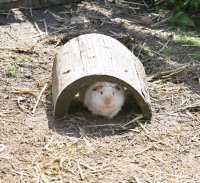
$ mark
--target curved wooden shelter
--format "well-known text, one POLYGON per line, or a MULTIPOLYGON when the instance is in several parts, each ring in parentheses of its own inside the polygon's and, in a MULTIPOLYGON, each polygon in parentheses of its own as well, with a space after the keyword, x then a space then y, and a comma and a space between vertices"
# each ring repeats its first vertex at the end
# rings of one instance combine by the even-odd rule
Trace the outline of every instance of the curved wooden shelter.
POLYGON ((52 89, 54 108, 54 112, 55 118, 62 118, 66 116, 71 102, 75 95, 80 91, 96 81, 108 81, 117 83, 126 88, 133 96, 137 102, 143 114, 146 118, 150 119, 152 115, 150 103, 150 99, 147 88, 144 67, 140 61, 133 53, 117 40, 111 37, 101 34, 93 33, 91 34, 87 34, 74 38, 65 44, 59 51, 53 64, 52 83, 52 89))

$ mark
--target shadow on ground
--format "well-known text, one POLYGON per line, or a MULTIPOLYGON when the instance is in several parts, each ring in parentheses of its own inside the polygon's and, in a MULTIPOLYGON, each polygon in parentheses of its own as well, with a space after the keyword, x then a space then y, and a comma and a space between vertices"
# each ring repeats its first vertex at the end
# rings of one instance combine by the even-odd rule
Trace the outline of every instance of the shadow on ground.
MULTIPOLYGON (((126 101, 126 102, 121 111, 114 118, 110 119, 105 118, 100 116, 93 115, 87 108, 82 105, 78 98, 74 98, 71 104, 69 109, 68 114, 65 119, 54 119, 53 110, 53 106, 51 103, 52 100, 51 95, 47 95, 46 100, 47 101, 46 106, 46 113, 47 115, 49 128, 58 133, 62 135, 73 136, 78 137, 83 136, 104 137, 102 136, 121 134, 135 128, 138 124, 134 121, 133 121, 136 117, 141 115, 141 112, 136 104, 135 100, 133 98, 126 101)), ((141 122, 145 122, 147 120, 141 120, 141 122)))

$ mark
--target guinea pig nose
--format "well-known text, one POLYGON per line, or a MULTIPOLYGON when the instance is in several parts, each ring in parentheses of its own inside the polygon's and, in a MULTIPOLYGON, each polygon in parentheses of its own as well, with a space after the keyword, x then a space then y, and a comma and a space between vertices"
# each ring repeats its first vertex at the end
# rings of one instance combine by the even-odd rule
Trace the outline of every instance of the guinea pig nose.
POLYGON ((104 99, 104 103, 107 105, 109 105, 111 103, 111 99, 109 97, 105 97, 104 99))

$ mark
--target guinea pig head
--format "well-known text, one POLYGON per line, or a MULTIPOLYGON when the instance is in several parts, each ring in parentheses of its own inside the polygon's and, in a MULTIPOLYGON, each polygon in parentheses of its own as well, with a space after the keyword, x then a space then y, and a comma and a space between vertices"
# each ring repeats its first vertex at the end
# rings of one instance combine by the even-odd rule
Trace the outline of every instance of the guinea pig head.
POLYGON ((85 106, 87 106, 89 110, 93 112, 94 114, 101 115, 106 117, 111 118, 117 114, 121 109, 122 105, 123 106, 125 98, 124 91, 121 87, 116 84, 108 82, 96 82, 88 88, 85 94, 84 102, 85 106))
POLYGON ((119 105, 123 105, 124 100, 123 89, 119 86, 115 84, 104 82, 105 83, 100 83, 97 85, 92 89, 95 94, 94 96, 100 105, 103 107, 109 108, 109 107, 114 109, 115 107, 119 107, 119 105))

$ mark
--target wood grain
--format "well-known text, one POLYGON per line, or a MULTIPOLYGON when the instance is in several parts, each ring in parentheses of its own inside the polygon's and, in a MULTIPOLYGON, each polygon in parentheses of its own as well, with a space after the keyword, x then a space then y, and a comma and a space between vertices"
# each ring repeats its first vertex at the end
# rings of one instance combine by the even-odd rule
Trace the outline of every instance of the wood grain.
POLYGON ((92 83, 98 81, 108 81, 118 83, 122 86, 126 87, 132 94, 138 103, 143 113, 146 118, 151 118, 152 115, 151 110, 149 93, 148 93, 144 68, 142 64, 139 59, 130 52, 125 46, 115 39, 108 36, 94 33, 90 34, 82 35, 69 41, 62 47, 58 53, 54 62, 53 68, 52 81, 52 89, 54 106, 54 110, 55 118, 61 118, 66 115, 72 99, 73 99, 74 95, 88 86, 92 83))

